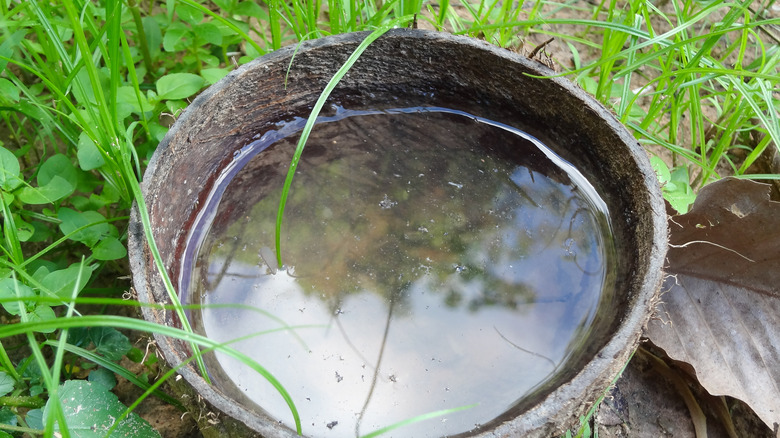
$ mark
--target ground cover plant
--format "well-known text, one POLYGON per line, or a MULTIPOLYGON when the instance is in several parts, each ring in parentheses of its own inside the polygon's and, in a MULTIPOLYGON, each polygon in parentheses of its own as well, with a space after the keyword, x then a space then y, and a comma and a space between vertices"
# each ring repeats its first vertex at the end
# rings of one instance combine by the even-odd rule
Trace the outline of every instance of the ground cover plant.
POLYGON ((777 170, 765 163, 780 143, 778 76, 780 19, 771 15, 774 2, 606 1, 600 3, 468 1, 276 0, 266 3, 232 0, 103 1, 53 0, 0 0, 0 201, 2 220, 0 247, 0 299, 3 309, 0 331, 0 436, 102 436, 111 431, 151 437, 157 433, 117 400, 110 391, 120 376, 174 405, 179 403, 158 389, 171 372, 155 378, 158 357, 128 340, 129 331, 162 331, 201 346, 231 352, 229 345, 215 345, 187 330, 165 329, 125 315, 127 307, 137 306, 130 291, 126 258, 127 216, 133 200, 143 206, 138 182, 154 149, 191 98, 241 64, 286 45, 331 34, 412 25, 475 37, 532 56, 572 79, 614 111, 651 153, 667 199, 678 212, 686 212, 700 188, 722 177, 777 179, 777 170), (140 364, 141 373, 131 372, 118 362, 123 358, 140 364), (67 403, 74 396, 93 412, 67 403))

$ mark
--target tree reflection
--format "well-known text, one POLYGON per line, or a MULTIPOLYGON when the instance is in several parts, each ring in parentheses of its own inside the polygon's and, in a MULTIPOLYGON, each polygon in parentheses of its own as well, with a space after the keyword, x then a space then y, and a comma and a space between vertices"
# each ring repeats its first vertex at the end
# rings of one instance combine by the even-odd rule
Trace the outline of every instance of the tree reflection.
MULTIPOLYGON (((378 123, 375 116, 350 117, 339 122, 319 125, 310 139, 288 202, 284 235, 285 264, 292 266, 304 291, 328 301, 334 312, 348 294, 373 293, 387 298, 419 281, 424 283, 450 307, 464 306, 474 312, 488 305, 517 309, 539 300, 565 300, 587 288, 600 287, 607 264, 601 246, 602 223, 606 221, 563 172, 555 166, 529 141, 464 118, 437 114, 393 116, 388 123, 378 123), (435 119, 446 118, 448 129, 433 133, 435 119)), ((235 258, 265 268, 259 251, 271 245, 279 190, 283 176, 278 155, 289 153, 296 138, 288 138, 256 158, 238 178, 235 191, 228 188, 213 226, 226 226, 226 231, 212 230, 201 252, 201 268, 205 257, 235 258), (248 178, 262 174, 264 197, 251 196, 252 206, 242 202, 248 178)), ((220 281, 225 269, 216 277, 200 274, 207 290, 220 281)), ((397 305, 403 310, 405 297, 400 294, 397 305)))
MULTIPOLYGON (((533 369, 539 380, 520 381, 519 385, 529 389, 560 370, 565 360, 587 335, 606 276, 609 250, 604 248, 607 218, 560 167, 556 166, 537 146, 510 132, 496 130, 470 118, 448 114, 426 113, 388 117, 362 115, 316 126, 311 136, 288 199, 283 238, 285 271, 276 272, 272 251, 279 194, 296 137, 281 140, 252 160, 227 187, 201 248, 193 275, 194 295, 209 303, 248 302, 277 306, 289 318, 328 324, 338 330, 338 340, 321 333, 310 336, 326 350, 343 352, 353 369, 366 370, 366 380, 354 383, 354 430, 357 435, 363 422, 383 409, 392 380, 384 371, 400 352, 416 357, 417 374, 407 376, 419 382, 431 380, 423 356, 433 348, 452 363, 442 364, 436 379, 458 371, 458 363, 482 366, 469 350, 490 354, 504 349, 517 364, 533 369), (531 321, 538 326, 550 314, 557 320, 542 328, 548 347, 528 337, 531 321), (342 315, 342 308, 361 313, 369 306, 368 316, 342 315), (300 304, 319 308, 310 314, 300 304), (519 317, 533 317, 518 325, 519 317), (454 330, 462 325, 471 332, 454 330), (384 334, 377 333, 383 321, 384 334)), ((223 337, 234 337, 243 329, 230 313, 209 316, 223 337)), ((473 386, 500 393, 508 404, 516 394, 502 395, 506 385, 475 382, 473 386)), ((247 345, 254 353, 279 348, 278 343, 247 345)), ((318 364, 297 364, 316 377, 318 364)))

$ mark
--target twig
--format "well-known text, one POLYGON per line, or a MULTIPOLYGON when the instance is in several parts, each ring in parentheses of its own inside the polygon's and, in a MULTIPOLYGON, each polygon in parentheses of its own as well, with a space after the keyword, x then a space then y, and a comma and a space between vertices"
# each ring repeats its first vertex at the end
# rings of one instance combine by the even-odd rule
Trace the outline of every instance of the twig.
POLYGON ((546 46, 555 39, 553 38, 549 38, 549 39, 545 41, 538 46, 532 51, 528 57, 532 59, 546 46))
POLYGON ((712 245, 717 247, 731 252, 741 257, 750 262, 755 263, 755 260, 743 255, 736 251, 727 247, 717 244, 713 242, 698 240, 694 240, 681 245, 675 245, 670 243, 669 246, 673 248, 684 248, 694 243, 700 243, 712 245))

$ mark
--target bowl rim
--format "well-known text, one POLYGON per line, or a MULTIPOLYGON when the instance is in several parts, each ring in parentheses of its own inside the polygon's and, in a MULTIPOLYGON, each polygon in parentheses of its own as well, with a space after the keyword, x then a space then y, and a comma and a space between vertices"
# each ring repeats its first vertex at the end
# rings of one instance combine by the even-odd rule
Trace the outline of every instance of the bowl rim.
MULTIPOLYGON (((575 376, 548 392, 539 403, 515 417, 495 426, 490 430, 464 435, 477 437, 512 436, 522 432, 532 434, 544 431, 543 435, 554 429, 558 433, 575 424, 583 405, 594 403, 593 394, 587 394, 588 382, 602 380, 607 369, 614 368, 617 360, 623 367, 639 342, 640 336, 652 313, 661 285, 665 257, 668 247, 666 213, 658 181, 646 155, 634 138, 612 113, 584 91, 565 78, 548 78, 576 97, 599 116, 621 139, 640 171, 652 215, 652 238, 645 278, 636 294, 635 306, 628 309, 611 338, 575 376)), ((159 145, 149 162, 141 185, 144 195, 148 194, 153 181, 151 177, 157 173, 163 154, 184 124, 207 102, 249 71, 311 50, 361 42, 370 32, 357 32, 330 36, 304 42, 297 46, 289 46, 258 58, 238 68, 200 94, 177 120, 159 145)), ((216 388, 210 385, 190 366, 177 370, 191 386, 217 409, 242 422, 265 437, 293 437, 298 435, 266 415, 244 408, 216 388)), ((405 38, 418 40, 420 44, 455 43, 531 68, 546 76, 553 75, 553 71, 524 56, 473 38, 429 30, 393 29, 379 39, 405 38)), ((129 256, 135 289, 141 303, 155 303, 147 274, 157 275, 153 262, 147 267, 146 242, 137 207, 134 203, 131 214, 128 239, 129 256)), ((181 353, 173 351, 175 343, 156 333, 155 338, 169 364, 174 368, 182 363, 181 353)), ((161 321, 160 312, 148 306, 142 306, 143 317, 148 321, 161 321)), ((608 373, 612 380, 618 375, 619 369, 608 373)))

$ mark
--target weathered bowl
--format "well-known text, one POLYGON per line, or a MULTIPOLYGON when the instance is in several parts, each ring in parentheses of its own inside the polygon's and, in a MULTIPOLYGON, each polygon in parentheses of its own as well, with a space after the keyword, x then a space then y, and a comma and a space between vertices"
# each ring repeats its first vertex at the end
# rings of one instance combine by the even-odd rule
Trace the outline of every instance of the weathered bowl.
MULTIPOLYGON (((597 315, 596 338, 555 387, 544 385, 500 418, 483 427, 475 436, 553 436, 575 425, 617 375, 636 346, 659 289, 667 243, 665 211, 657 181, 642 148, 610 112, 565 78, 538 78, 555 74, 538 62, 478 40, 427 31, 398 29, 391 31, 372 44, 334 91, 332 98, 342 102, 371 102, 401 96, 408 102, 426 106, 446 102, 447 106, 511 125, 518 121, 535 128, 531 133, 555 146, 557 152, 586 175, 608 204, 613 223, 618 260, 612 309, 597 315)), ((243 66, 200 95, 178 119, 158 148, 144 175, 143 188, 154 235, 170 277, 176 280, 180 271, 179 263, 189 228, 217 177, 236 151, 279 121, 294 115, 306 117, 326 83, 368 33, 358 33, 329 37, 282 49, 243 66)), ((192 405, 201 397, 208 402, 207 409, 221 418, 204 435, 287 437, 296 436, 294 432, 262 413, 246 408, 215 387, 207 384, 190 363, 179 371, 198 395, 191 394, 192 405)), ((140 300, 145 303, 169 303, 167 295, 148 249, 136 209, 130 224, 129 248, 134 284, 140 300)), ((171 367, 190 357, 189 346, 177 340, 157 335, 157 343, 171 367)), ((143 318, 161 324, 180 326, 172 312, 143 308, 143 318)))

